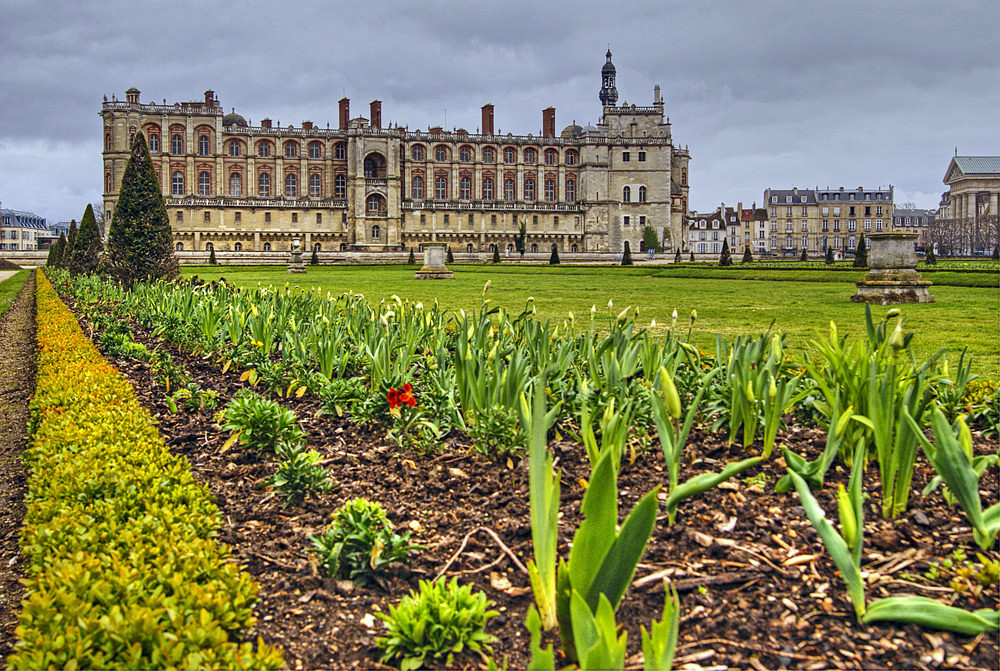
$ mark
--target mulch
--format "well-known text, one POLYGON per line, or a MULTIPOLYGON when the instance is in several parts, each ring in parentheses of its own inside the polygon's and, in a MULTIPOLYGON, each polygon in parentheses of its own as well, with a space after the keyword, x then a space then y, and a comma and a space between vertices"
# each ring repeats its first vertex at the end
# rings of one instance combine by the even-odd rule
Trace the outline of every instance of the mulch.
MULTIPOLYGON (((472 452, 464 438, 450 440, 446 450, 430 456, 399 450, 387 441, 383 431, 360 427, 343 418, 321 414, 316 399, 281 399, 299 417, 310 448, 319 451, 335 485, 329 493, 288 508, 265 484, 278 464, 273 455, 257 461, 237 448, 222 449, 228 437, 208 411, 171 413, 147 364, 113 360, 159 423, 160 431, 173 451, 187 457, 197 478, 214 492, 221 514, 220 538, 260 584, 256 626, 247 634, 283 648, 288 668, 382 668, 376 639, 385 629, 373 613, 384 613, 421 580, 451 575, 485 592, 500 613, 486 627, 498 640, 494 647, 498 663, 506 657, 512 669, 528 664, 528 635, 522 621, 533 598, 524 566, 531 557, 527 465, 493 462, 472 452), (324 577, 307 551, 309 535, 321 532, 339 506, 358 495, 381 503, 398 529, 410 530, 421 550, 369 588, 324 577)), ((857 625, 843 582, 793 493, 776 494, 772 486, 784 472, 781 458, 773 459, 681 505, 674 525, 662 514, 617 618, 628 632, 629 668, 641 668, 640 626, 661 618, 665 577, 680 591, 681 624, 676 664, 695 668, 845 668, 998 668, 997 635, 971 637, 931 631, 912 625, 857 625)), ((866 475, 866 546, 862 565, 870 601, 887 595, 924 594, 967 609, 999 607, 999 585, 960 595, 946 583, 926 578, 927 568, 961 548, 973 562, 978 550, 963 512, 946 505, 939 491, 923 498, 919 492, 934 474, 921 455, 916 466, 909 509, 893 523, 881 519, 877 467, 872 463, 866 475)), ((583 449, 570 441, 549 443, 562 474, 560 556, 567 556, 590 466, 583 449)), ((220 408, 243 386, 238 371, 221 372, 221 365, 152 340, 133 323, 137 341, 170 351, 193 380, 220 393, 220 408)), ((619 481, 621 515, 667 476, 662 456, 656 449, 622 465, 619 481)), ((693 431, 682 479, 747 455, 701 426, 693 431)), ((777 439, 801 454, 815 456, 823 449, 824 433, 794 425, 777 439)), ((840 464, 833 467, 818 497, 829 517, 836 518, 835 486, 848 480, 840 464)), ((999 486, 995 468, 980 483, 986 501, 995 502, 999 486)), ((455 668, 485 668, 485 659, 467 652, 455 657, 455 668)), ((996 453, 998 441, 977 438, 977 453, 996 453)), ((1000 561, 995 547, 984 555, 1000 561)))

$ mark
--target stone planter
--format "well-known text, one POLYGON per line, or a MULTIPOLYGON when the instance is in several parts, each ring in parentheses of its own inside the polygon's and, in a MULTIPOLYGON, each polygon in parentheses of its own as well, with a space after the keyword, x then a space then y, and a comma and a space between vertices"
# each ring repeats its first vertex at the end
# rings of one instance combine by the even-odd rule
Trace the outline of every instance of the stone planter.
POLYGON ((423 246, 423 252, 424 256, 423 265, 415 274, 415 279, 454 279, 454 274, 446 268, 445 264, 447 247, 442 243, 425 243, 423 246))
POLYGON ((916 270, 917 260, 913 245, 918 236, 916 233, 888 232, 873 234, 869 237, 870 245, 868 252, 869 270, 861 281, 856 283, 857 291, 851 298, 851 302, 862 302, 883 305, 906 303, 935 302, 935 297, 929 294, 928 289, 932 282, 923 280, 916 270))

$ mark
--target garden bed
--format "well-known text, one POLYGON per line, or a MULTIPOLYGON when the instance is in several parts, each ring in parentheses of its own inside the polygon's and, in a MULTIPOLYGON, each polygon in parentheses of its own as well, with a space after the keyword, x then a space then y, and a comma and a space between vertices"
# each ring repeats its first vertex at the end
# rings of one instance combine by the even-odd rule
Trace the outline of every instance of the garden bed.
MULTIPOLYGON (((250 633, 284 649, 288 668, 378 668, 380 653, 375 642, 385 629, 373 613, 384 613, 421 580, 446 574, 483 590, 501 612, 486 628, 497 637, 496 660, 507 657, 513 669, 528 664, 528 637, 523 621, 532 597, 527 575, 518 567, 531 557, 527 462, 492 461, 470 452, 466 437, 451 438, 445 450, 433 456, 398 450, 378 431, 360 428, 344 419, 318 413, 321 404, 310 397, 281 400, 299 416, 310 447, 320 452, 334 482, 331 492, 287 508, 266 483, 278 464, 273 455, 258 461, 232 446, 209 411, 171 411, 147 363, 113 361, 132 383, 145 406, 159 419, 161 435, 173 452, 189 459, 196 477, 215 494, 222 518, 221 538, 261 586, 256 625, 250 633), (408 529, 422 549, 371 587, 358 587, 322 576, 307 549, 310 535, 320 532, 337 508, 356 495, 381 502, 398 529, 408 529)), ((661 618, 664 576, 680 591, 680 633, 676 665, 688 663, 706 668, 996 668, 998 649, 996 635, 964 636, 907 625, 857 625, 841 579, 793 493, 775 494, 774 483, 786 470, 776 457, 680 505, 675 525, 662 514, 617 617, 629 632, 629 667, 641 667, 639 627, 661 618)), ((934 473, 921 456, 917 459, 909 508, 894 524, 880 518, 881 496, 874 462, 865 480, 866 546, 862 565, 870 597, 910 594, 929 596, 968 609, 997 607, 1000 596, 996 583, 975 596, 957 594, 946 579, 927 578, 932 562, 978 563, 968 521, 959 509, 946 506, 939 492, 923 497, 918 494, 934 473)), ((557 440, 549 443, 562 474, 560 557, 579 522, 579 506, 590 467, 583 447, 572 442, 557 440)), ((220 393, 220 408, 246 383, 236 370, 220 374, 221 365, 153 340, 134 323, 136 341, 170 352, 194 382, 220 393)), ((618 485, 624 510, 666 478, 663 457, 656 448, 623 465, 618 485)), ((747 455, 701 427, 693 432, 681 479, 747 455)), ((826 433, 793 425, 777 441, 812 459, 822 450, 826 433)), ((836 485, 847 482, 847 473, 837 461, 817 497, 829 516, 834 514, 836 485)), ((995 469, 990 469, 979 486, 991 504, 999 487, 995 469)), ((483 659, 466 651, 455 659, 455 666, 486 668, 483 659)), ((996 439, 976 442, 977 454, 997 453, 996 439)), ((994 563, 999 558, 995 547, 984 555, 994 563)))

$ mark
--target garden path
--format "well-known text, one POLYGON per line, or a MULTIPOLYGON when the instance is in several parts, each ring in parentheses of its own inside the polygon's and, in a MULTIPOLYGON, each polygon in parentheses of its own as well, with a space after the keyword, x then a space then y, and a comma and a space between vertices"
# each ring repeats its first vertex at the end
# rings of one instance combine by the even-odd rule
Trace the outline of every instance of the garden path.
MULTIPOLYGON (((18 541, 25 511, 24 500, 27 488, 26 473, 20 457, 27 444, 28 405, 35 387, 35 368, 33 355, 35 348, 35 282, 33 273, 22 289, 10 310, 0 320, 0 667, 5 667, 4 661, 13 649, 23 590, 20 580, 23 576, 18 541)), ((12 273, 0 272, 0 279, 7 275, 12 273)))
POLYGON ((0 271, 0 283, 8 279, 19 271, 13 270, 6 270, 4 271, 0 271))

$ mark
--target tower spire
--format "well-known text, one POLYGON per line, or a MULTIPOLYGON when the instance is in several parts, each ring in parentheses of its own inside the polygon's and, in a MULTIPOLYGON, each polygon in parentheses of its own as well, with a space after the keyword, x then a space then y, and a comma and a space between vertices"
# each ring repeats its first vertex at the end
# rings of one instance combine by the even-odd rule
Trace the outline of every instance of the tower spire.
POLYGON ((618 95, 617 90, 615 85, 616 69, 612 62, 612 54, 609 47, 606 56, 606 62, 602 69, 602 87, 599 94, 599 98, 603 106, 613 106, 617 103, 618 95))

